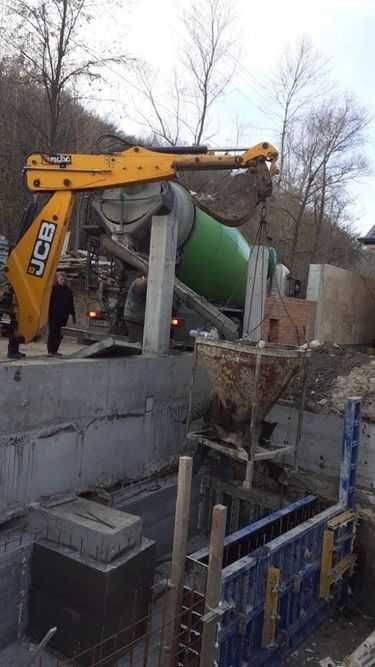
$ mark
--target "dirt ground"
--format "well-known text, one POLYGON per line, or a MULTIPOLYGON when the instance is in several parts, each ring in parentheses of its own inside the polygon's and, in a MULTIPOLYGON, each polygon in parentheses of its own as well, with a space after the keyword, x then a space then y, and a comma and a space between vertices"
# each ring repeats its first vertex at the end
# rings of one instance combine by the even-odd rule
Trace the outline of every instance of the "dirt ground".
POLYGON ((375 618, 363 615, 358 611, 349 608, 345 608, 337 613, 313 633, 309 639, 284 661, 283 665, 290 667, 315 667, 320 666, 323 659, 331 658, 333 663, 337 667, 343 666, 343 660, 351 654, 375 629, 375 618))
MULTIPOLYGON (((312 351, 308 376, 305 393, 305 406, 308 411, 323 413, 335 411, 336 385, 338 378, 346 378, 347 390, 351 390, 349 378, 353 370, 362 367, 368 370, 375 358, 356 349, 327 343, 312 351)), ((287 394, 289 398, 299 401, 301 389, 301 382, 299 377, 295 383, 291 384, 287 394)), ((375 376, 375 367, 371 368, 375 376)))
MULTIPOLYGON (((320 627, 306 642, 284 661, 283 667, 321 667, 321 661, 330 657, 336 667, 343 667, 343 659, 352 653, 375 629, 375 620, 352 611, 344 610, 339 612, 325 624, 320 627)), ((35 645, 24 640, 15 643, 0 652, 0 667, 20 667, 27 664, 35 650, 35 645)), ((40 657, 36 662, 36 667, 57 667, 58 661, 55 656, 43 651, 40 657)), ((157 663, 155 655, 151 654, 147 667, 155 667, 157 663)), ((129 663, 126 657, 118 661, 119 667, 128 667, 129 663)))

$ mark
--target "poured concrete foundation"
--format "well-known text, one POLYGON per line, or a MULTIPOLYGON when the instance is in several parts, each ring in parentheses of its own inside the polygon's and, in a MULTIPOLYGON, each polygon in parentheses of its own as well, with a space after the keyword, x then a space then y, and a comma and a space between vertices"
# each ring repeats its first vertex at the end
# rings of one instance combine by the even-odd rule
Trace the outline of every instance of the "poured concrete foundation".
MULTIPOLYGON (((93 487, 110 485, 119 480, 128 481, 147 477, 176 463, 184 445, 185 438, 189 388, 191 384, 192 353, 159 357, 148 356, 95 360, 67 360, 51 363, 35 360, 0 364, 0 519, 4 520, 11 514, 28 506, 42 497, 69 492, 78 493, 93 487)), ((193 411, 199 413, 208 400, 208 391, 204 373, 199 370, 194 387, 193 411)))
MULTIPOLYGON (((162 486, 153 476, 174 466, 179 455, 184 451, 193 357, 191 353, 159 357, 144 356, 133 358, 52 361, 32 360, 0 364, 0 520, 4 521, 16 512, 24 513, 29 507, 45 501, 46 497, 80 492, 143 479, 150 479, 151 490, 117 499, 116 508, 141 516, 144 520, 144 536, 156 540, 158 556, 168 551, 171 542, 176 488, 174 480, 162 486)), ((343 421, 341 417, 305 413, 304 430, 297 461, 300 471, 298 479, 304 488, 332 499, 336 498, 341 454, 343 421)), ((27 616, 27 597, 30 584, 30 565, 31 545, 25 544, 14 547, 12 555, 0 552, 0 592, 9 602, 0 621, 0 648, 23 632, 27 616)), ((375 424, 364 423, 358 470, 358 497, 370 507, 375 498, 375 424)), ((274 435, 275 441, 294 442, 297 412, 283 406, 276 406, 268 418, 279 423, 274 435)), ((209 398, 207 377, 199 369, 194 384, 193 414, 197 416, 205 411, 209 398)), ((364 536, 368 553, 373 553, 375 522, 370 508, 359 530, 360 541, 364 536)), ((372 563, 367 563, 367 587, 375 583, 372 563)), ((197 484, 194 493, 196 510, 199 493, 197 484)))
POLYGON ((45 539, 53 543, 68 547, 72 550, 103 563, 109 563, 129 549, 139 547, 142 537, 142 521, 140 517, 110 508, 80 497, 61 503, 50 504, 46 506, 41 506, 30 514, 29 528, 34 532, 38 533, 39 539, 45 539))

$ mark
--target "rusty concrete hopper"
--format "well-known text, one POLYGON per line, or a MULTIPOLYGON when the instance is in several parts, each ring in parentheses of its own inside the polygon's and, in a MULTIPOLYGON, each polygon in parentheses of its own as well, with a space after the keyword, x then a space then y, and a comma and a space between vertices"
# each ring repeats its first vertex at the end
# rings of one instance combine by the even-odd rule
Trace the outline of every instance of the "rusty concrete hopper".
POLYGON ((206 439, 213 440, 236 449, 239 458, 274 458, 270 455, 255 456, 258 447, 265 417, 284 392, 293 378, 302 368, 305 360, 310 354, 310 350, 298 347, 279 346, 268 344, 263 346, 244 341, 236 343, 210 340, 201 338, 196 341, 197 362, 206 368, 211 381, 215 399, 207 421, 206 439))

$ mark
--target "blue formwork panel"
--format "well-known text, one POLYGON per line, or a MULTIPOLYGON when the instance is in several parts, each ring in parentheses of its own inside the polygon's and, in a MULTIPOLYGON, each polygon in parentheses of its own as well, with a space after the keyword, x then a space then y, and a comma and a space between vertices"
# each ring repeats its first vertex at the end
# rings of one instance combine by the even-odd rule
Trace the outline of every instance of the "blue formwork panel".
MULTIPOLYGON (((244 667, 244 665, 273 667, 281 664, 281 660, 313 631, 331 611, 344 592, 345 586, 344 581, 335 588, 333 596, 328 603, 320 599, 320 570, 323 534, 329 519, 343 509, 339 506, 322 513, 271 542, 266 546, 245 557, 225 568, 222 573, 222 589, 221 604, 227 609, 220 625, 218 636, 218 667, 244 667), (277 627, 273 647, 262 648, 262 638, 266 592, 267 577, 270 566, 280 570, 280 580, 278 588, 278 614, 277 627)), ((351 544, 352 535, 348 533, 348 539, 340 541, 337 557, 343 557, 351 544)))
MULTIPOLYGON (((315 496, 308 496, 249 525, 225 538, 221 588, 221 606, 223 613, 218 628, 217 661, 218 667, 279 667, 283 659, 311 634, 331 613, 345 594, 352 560, 353 541, 355 529, 355 515, 351 510, 354 500, 360 431, 360 400, 352 399, 347 402, 345 414, 339 504, 320 512, 315 496)), ((202 582, 204 582, 208 564, 208 549, 202 549, 189 557, 196 575, 203 572, 202 582)), ((200 592, 204 593, 204 583, 200 592)))
MULTIPOLYGON (((332 520, 343 513, 348 514, 342 504, 338 504, 300 523, 259 548, 251 549, 248 554, 231 562, 222 570, 221 589, 221 606, 224 611, 218 630, 217 661, 219 667, 278 667, 285 656, 309 636, 318 625, 331 614, 333 609, 342 598, 346 591, 347 579, 343 578, 333 587, 328 601, 321 599, 321 565, 324 534, 332 520), (263 642, 268 575, 271 567, 279 572, 277 591, 277 619, 272 643, 265 648, 263 642)), ((308 496, 266 517, 227 537, 224 544, 234 554, 238 546, 251 545, 253 536, 258 534, 260 528, 265 529, 265 541, 270 528, 281 521, 283 525, 303 509, 302 516, 315 500, 313 496, 308 496)), ((338 523, 337 536, 333 551, 333 566, 353 550, 353 521, 338 523)), ((203 549, 189 557, 193 565, 206 572, 208 551, 203 549)))
MULTIPOLYGON (((261 518, 234 532, 226 536, 224 542, 224 551, 223 562, 224 566, 228 565, 232 562, 237 560, 254 549, 257 544, 257 537, 261 541, 269 541, 274 536, 279 535, 317 513, 319 506, 316 496, 308 495, 266 516, 261 518)), ((207 564, 209 555, 209 549, 205 547, 193 554, 194 560, 207 564)))
POLYGON ((340 501, 349 507, 353 507, 354 503, 358 457, 360 438, 360 399, 352 399, 347 402, 345 410, 341 469, 340 480, 340 501))

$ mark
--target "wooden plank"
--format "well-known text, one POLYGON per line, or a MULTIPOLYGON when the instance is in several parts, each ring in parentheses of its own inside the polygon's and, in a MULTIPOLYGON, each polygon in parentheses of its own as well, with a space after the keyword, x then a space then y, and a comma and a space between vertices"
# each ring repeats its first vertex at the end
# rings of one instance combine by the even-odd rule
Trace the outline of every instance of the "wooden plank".
POLYGON ((168 598, 165 621, 164 638, 162 649, 162 667, 174 667, 176 655, 176 635, 179 627, 185 572, 185 561, 186 557, 190 514, 192 468, 192 457, 181 457, 179 461, 178 482, 173 547, 170 580, 170 589, 168 593, 168 598))
POLYGON ((230 447, 224 444, 221 444, 215 441, 205 437, 199 432, 192 432, 187 435, 188 439, 193 440, 197 440, 201 444, 208 447, 220 452, 225 455, 238 461, 245 462, 245 464, 248 460, 248 456, 245 450, 239 450, 233 447, 230 447))
POLYGON ((125 356, 139 354, 143 351, 139 343, 131 343, 127 341, 120 340, 110 336, 102 340, 84 347, 69 357, 82 359, 89 358, 94 358, 107 355, 110 353, 114 354, 119 353, 125 356))
MULTIPOLYGON (((227 445, 223 442, 221 443, 204 436, 202 432, 191 432, 186 436, 191 440, 196 440, 201 444, 217 451, 235 460, 245 463, 249 462, 248 453, 243 449, 238 449, 233 446, 227 445)), ((294 445, 287 445, 283 446, 275 446, 269 449, 258 446, 255 451, 255 461, 270 460, 283 456, 294 451, 294 445)))
POLYGON ((329 521, 327 525, 332 530, 345 525, 356 520, 356 516, 354 512, 352 511, 347 511, 340 514, 329 521))
POLYGON ((320 598, 327 601, 329 599, 331 583, 330 579, 330 575, 332 567, 334 542, 334 532, 328 529, 324 530, 321 561, 320 586, 320 598))
POLYGON ((279 456, 283 456, 294 451, 295 448, 294 445, 286 445, 284 446, 276 447, 268 449, 260 447, 257 447, 255 451, 255 461, 267 460, 271 460, 276 458, 279 456))
POLYGON ((213 667, 215 659, 216 650, 215 648, 218 617, 215 612, 218 608, 221 594, 221 583, 226 523, 227 508, 222 505, 215 505, 213 513, 210 541, 209 559, 205 603, 205 614, 211 613, 211 619, 204 622, 202 636, 200 662, 200 667, 213 667))

